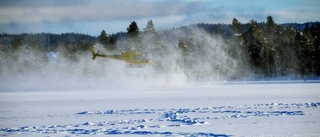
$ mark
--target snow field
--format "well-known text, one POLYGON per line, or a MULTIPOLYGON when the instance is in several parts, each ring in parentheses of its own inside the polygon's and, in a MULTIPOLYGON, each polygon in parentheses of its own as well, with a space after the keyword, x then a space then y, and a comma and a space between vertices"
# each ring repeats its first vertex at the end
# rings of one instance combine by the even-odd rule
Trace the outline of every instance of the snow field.
POLYGON ((94 135, 99 136, 103 135, 158 136, 320 136, 320 118, 320 84, 316 83, 284 83, 278 84, 271 83, 267 84, 221 84, 195 85, 183 87, 179 87, 134 89, 107 89, 104 91, 63 91, 13 92, 0 92, 0 136, 79 136, 94 135))

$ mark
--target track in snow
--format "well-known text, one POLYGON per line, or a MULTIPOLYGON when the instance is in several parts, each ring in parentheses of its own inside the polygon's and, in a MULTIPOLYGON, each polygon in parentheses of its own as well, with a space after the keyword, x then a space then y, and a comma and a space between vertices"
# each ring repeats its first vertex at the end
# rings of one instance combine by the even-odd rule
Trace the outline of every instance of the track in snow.
MULTIPOLYGON (((75 123, 56 125, 42 125, 26 126, 15 128, 7 127, 9 128, 0 128, 0 134, 3 136, 8 136, 20 134, 23 135, 37 134, 42 135, 55 135, 59 134, 64 135, 82 135, 86 134, 109 135, 119 135, 123 134, 128 135, 155 135, 174 136, 178 135, 185 136, 231 136, 227 133, 201 132, 191 132, 181 131, 181 128, 184 129, 197 126, 208 127, 217 120, 240 119, 270 117, 294 117, 298 118, 305 115, 313 115, 308 113, 308 110, 316 109, 320 109, 320 102, 309 102, 307 103, 279 103, 257 104, 246 105, 226 106, 205 107, 193 108, 151 109, 131 109, 117 110, 95 111, 83 111, 75 114, 55 115, 48 115, 45 117, 60 117, 64 118, 71 117, 81 118, 90 117, 99 117, 100 122, 93 122, 75 123), (118 120, 114 120, 115 117, 118 120)), ((1 119, 17 119, 17 117, 1 117, 1 119)))

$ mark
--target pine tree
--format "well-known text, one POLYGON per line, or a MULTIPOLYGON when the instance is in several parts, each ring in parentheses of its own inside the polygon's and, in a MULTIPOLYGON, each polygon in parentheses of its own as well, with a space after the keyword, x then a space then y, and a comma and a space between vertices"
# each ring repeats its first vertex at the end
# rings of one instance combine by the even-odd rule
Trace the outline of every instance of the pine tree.
POLYGON ((154 24, 153 24, 152 20, 149 20, 146 26, 146 28, 144 28, 144 31, 147 32, 155 32, 154 24))
POLYGON ((292 26, 286 28, 286 27, 279 25, 277 25, 275 30, 276 30, 274 37, 274 45, 273 43, 275 50, 274 56, 273 58, 275 59, 276 75, 286 76, 287 75, 293 74, 296 72, 297 60, 297 59, 294 47, 295 31, 292 26))
POLYGON ((268 16, 267 19, 267 34, 270 35, 271 35, 275 33, 276 25, 272 17, 273 16, 268 16))
POLYGON ((233 18, 232 23, 233 32, 236 34, 239 34, 237 35, 241 34, 242 31, 241 24, 236 18, 233 18))
POLYGON ((317 76, 320 76, 320 22, 317 22, 313 24, 311 28, 311 34, 313 37, 314 57, 316 58, 314 58, 316 73, 317 76))
POLYGON ((246 32, 245 40, 245 44, 246 44, 248 49, 248 53, 250 57, 250 63, 252 67, 253 70, 258 70, 259 72, 262 66, 263 61, 261 57, 262 42, 261 38, 262 36, 261 31, 259 28, 257 21, 253 20, 252 19, 249 23, 249 29, 247 33, 246 32))
MULTIPOLYGON (((247 53, 248 53, 248 49, 244 42, 245 42, 245 36, 243 26, 236 18, 233 18, 232 23, 232 28, 234 35, 229 39, 231 39, 230 44, 229 51, 230 56, 239 62, 238 65, 241 68, 248 68, 248 59, 249 57, 247 53)), ((239 72, 235 77, 243 76, 247 73, 249 69, 240 69, 239 72)))
POLYGON ((127 29, 127 38, 126 36, 127 43, 127 45, 128 43, 127 48, 131 50, 136 50, 140 51, 143 50, 143 45, 141 45, 140 41, 141 41, 139 37, 139 29, 137 23, 135 21, 131 22, 131 23, 127 29))
POLYGON ((317 23, 312 23, 311 27, 310 28, 308 23, 306 24, 305 33, 306 40, 305 45, 307 50, 308 58, 309 61, 307 65, 308 70, 310 74, 315 74, 320 75, 318 74, 319 64, 319 44, 319 24, 317 23), (317 24, 318 26, 318 27, 316 26, 317 24))
POLYGON ((294 42, 297 59, 297 67, 298 65, 297 71, 298 71, 300 75, 304 76, 306 74, 305 69, 306 64, 305 51, 306 53, 304 46, 305 38, 303 34, 303 32, 299 31, 297 31, 295 35, 295 42, 294 42))
POLYGON ((137 23, 135 21, 131 22, 131 23, 127 29, 128 33, 128 35, 133 36, 137 36, 139 33, 139 29, 137 23))
POLYGON ((101 44, 106 48, 108 48, 108 46, 110 43, 110 39, 107 35, 105 30, 102 30, 100 35, 99 38, 101 44))
POLYGON ((265 35, 263 39, 263 43, 262 47, 263 51, 262 55, 265 71, 265 76, 270 77, 272 77, 273 73, 276 72, 275 69, 275 61, 274 57, 275 57, 274 37, 275 33, 276 25, 272 17, 270 16, 267 17, 267 22, 266 26, 265 35))
POLYGON ((313 44, 313 37, 311 33, 311 29, 308 22, 307 24, 306 22, 306 26, 304 31, 305 37, 304 47, 305 51, 304 55, 306 62, 305 70, 307 74, 308 77, 312 72, 316 71, 315 70, 314 68, 315 64, 314 59, 315 58, 314 54, 315 55, 314 51, 315 51, 313 44))

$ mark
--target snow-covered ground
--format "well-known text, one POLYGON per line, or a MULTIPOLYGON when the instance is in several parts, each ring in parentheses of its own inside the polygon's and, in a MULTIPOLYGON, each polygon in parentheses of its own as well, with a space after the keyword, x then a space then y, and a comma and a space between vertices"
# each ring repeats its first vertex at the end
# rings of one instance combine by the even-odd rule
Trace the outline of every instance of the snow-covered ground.
POLYGON ((124 89, 118 88, 95 91, 56 91, 0 92, 0 136, 84 136, 92 134, 98 136, 106 135, 119 136, 148 136, 152 135, 157 136, 320 136, 320 83, 290 82, 265 82, 261 83, 257 82, 243 83, 236 83, 200 84, 193 84, 193 86, 145 88, 124 89))

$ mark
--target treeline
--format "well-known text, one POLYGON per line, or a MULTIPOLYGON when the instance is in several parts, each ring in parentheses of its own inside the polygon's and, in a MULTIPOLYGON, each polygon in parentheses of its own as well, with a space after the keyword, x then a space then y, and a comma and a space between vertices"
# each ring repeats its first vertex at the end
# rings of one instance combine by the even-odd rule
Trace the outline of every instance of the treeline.
POLYGON ((77 48, 82 49, 79 47, 86 47, 83 45, 89 45, 87 44, 93 43, 97 41, 97 37, 92 36, 83 34, 75 33, 64 33, 60 34, 44 33, 28 34, 30 33, 16 34, 11 34, 3 33, 1 34, 0 35, 0 41, 1 47, 0 47, 2 51, 9 50, 15 50, 22 46, 27 46, 31 48, 35 48, 39 50, 48 51, 56 51, 59 45, 60 46, 68 46, 73 48, 77 48))
MULTIPOLYGON (((93 36, 75 33, 53 34, 49 33, 29 34, 0 34, 0 61, 6 56, 11 56, 21 48, 28 49, 42 53, 55 52, 66 52, 67 57, 74 58, 73 56, 81 53, 88 52, 88 47, 96 43, 100 43, 107 51, 114 52, 129 50, 135 50, 144 53, 153 54, 153 67, 160 70, 171 69, 167 66, 172 63, 183 69, 188 76, 194 75, 195 72, 200 75, 209 75, 212 73, 219 73, 233 79, 244 77, 253 74, 261 78, 287 76, 306 77, 320 76, 320 22, 312 22, 301 24, 296 23, 284 24, 277 24, 270 15, 265 22, 259 23, 253 19, 247 23, 241 23, 235 17, 230 24, 197 24, 170 29, 160 30, 155 29, 152 20, 149 20, 146 26, 141 31, 135 21, 128 25, 127 32, 121 32, 114 34, 108 35, 106 31, 102 30, 100 36, 93 36), (219 39, 223 44, 215 48, 212 39, 219 39), (221 59, 222 57, 219 52, 225 52, 224 56, 228 56, 227 60, 233 60, 223 64, 226 60, 221 59), (208 71, 201 71, 201 65, 207 65, 208 71), (167 58, 176 58, 175 62, 167 58), (173 54, 179 54, 179 57, 173 56, 173 54), (213 47, 208 48, 208 46, 213 44, 213 47), (230 70, 237 70, 235 73, 230 70), (236 61, 236 64, 231 61, 236 61)), ((45 57, 47 54, 41 54, 45 57)))
POLYGON ((243 64, 248 64, 252 73, 261 74, 266 77, 270 77, 285 76, 294 74, 304 77, 320 76, 320 22, 300 24, 276 24, 272 17, 268 15, 266 23, 259 23, 253 19, 249 23, 243 24, 234 18, 232 22, 232 30, 234 35, 229 39, 229 43, 245 54, 242 56, 243 64))
MULTIPOLYGON (((232 21, 232 24, 197 24, 178 28, 188 35, 183 36, 183 41, 178 42, 182 45, 186 45, 190 48, 198 46, 193 41, 192 37, 193 33, 189 33, 190 28, 195 27, 202 29, 212 36, 220 36, 223 40, 228 45, 227 50, 228 54, 239 62, 241 62, 236 69, 242 69, 238 72, 244 75, 249 75, 254 74, 260 78, 288 76, 303 77, 309 77, 320 76, 320 22, 310 22, 302 24, 296 23, 276 24, 272 17, 273 16, 268 16, 266 22, 258 23, 255 19, 247 23, 241 23, 235 17, 232 21)), ((170 34, 169 32, 175 30, 166 30, 163 32, 170 34)))

